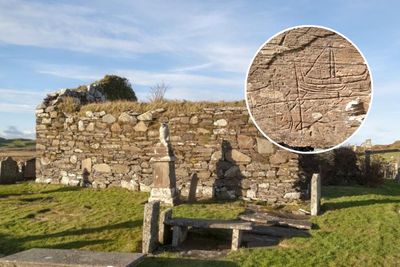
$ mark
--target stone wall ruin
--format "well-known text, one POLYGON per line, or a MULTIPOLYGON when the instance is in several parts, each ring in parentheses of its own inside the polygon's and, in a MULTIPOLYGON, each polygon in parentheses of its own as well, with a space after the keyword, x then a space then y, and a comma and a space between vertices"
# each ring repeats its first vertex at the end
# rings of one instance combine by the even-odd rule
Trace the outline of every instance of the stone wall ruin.
MULTIPOLYGON (((150 158, 154 155, 154 146, 158 142, 160 122, 169 122, 170 140, 176 156, 176 168, 177 186, 183 196, 187 196, 191 187, 191 177, 195 174, 197 184, 195 188, 196 198, 209 198, 213 197, 230 198, 242 197, 246 199, 266 201, 270 203, 285 203, 301 198, 301 176, 298 161, 298 155, 278 148, 261 136, 250 120, 245 106, 231 106, 222 103, 218 108, 214 106, 195 111, 189 111, 184 114, 171 111, 166 108, 155 108, 140 113, 133 110, 126 110, 117 114, 105 111, 96 112, 92 111, 67 113, 60 109, 59 103, 63 101, 65 91, 50 95, 36 110, 37 118, 37 156, 36 181, 42 183, 58 183, 75 186, 89 186, 97 188, 120 186, 133 190, 150 191, 153 180, 150 158)), ((78 99, 87 99, 86 96, 78 95, 78 99)), ((69 97, 74 94, 68 93, 69 97)))

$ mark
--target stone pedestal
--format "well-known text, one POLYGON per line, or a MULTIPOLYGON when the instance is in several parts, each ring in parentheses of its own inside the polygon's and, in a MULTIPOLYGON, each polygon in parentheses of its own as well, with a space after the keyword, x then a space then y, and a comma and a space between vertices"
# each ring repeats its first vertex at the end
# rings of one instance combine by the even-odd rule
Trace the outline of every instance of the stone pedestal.
POLYGON ((314 173, 311 180, 311 215, 314 216, 318 215, 320 211, 320 207, 321 189, 321 181, 320 174, 318 173, 314 173))
POLYGON ((176 186, 175 163, 175 158, 173 154, 172 150, 169 144, 166 146, 160 143, 156 145, 154 152, 156 152, 154 156, 151 160, 153 167, 153 185, 151 189, 149 201, 159 201, 165 204, 170 205, 176 205, 178 201, 178 192, 176 186))

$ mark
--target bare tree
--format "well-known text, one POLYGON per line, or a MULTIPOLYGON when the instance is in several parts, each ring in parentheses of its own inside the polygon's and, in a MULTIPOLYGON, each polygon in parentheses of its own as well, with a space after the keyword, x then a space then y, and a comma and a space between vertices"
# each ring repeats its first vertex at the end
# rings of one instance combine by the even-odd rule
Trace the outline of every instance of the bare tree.
POLYGON ((164 101, 165 99, 165 94, 166 92, 169 88, 170 87, 163 82, 160 83, 158 83, 150 88, 149 94, 148 97, 149 102, 157 102, 164 101))

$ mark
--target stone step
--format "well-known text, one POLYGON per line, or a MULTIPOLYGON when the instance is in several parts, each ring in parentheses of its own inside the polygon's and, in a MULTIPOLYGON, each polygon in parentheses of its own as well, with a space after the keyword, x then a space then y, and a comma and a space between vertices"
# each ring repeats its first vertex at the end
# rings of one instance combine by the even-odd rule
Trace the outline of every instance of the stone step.
POLYGON ((0 259, 0 267, 79 267, 130 267, 138 265, 144 258, 144 254, 138 253, 105 252, 99 252, 79 250, 49 249, 39 249, 35 248, 1 258, 0 259))

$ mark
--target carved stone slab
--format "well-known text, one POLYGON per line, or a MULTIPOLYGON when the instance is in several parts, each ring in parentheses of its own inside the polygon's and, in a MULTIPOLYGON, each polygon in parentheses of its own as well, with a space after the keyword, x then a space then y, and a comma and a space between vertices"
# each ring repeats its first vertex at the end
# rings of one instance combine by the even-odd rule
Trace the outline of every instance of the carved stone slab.
POLYGON ((341 143, 347 139, 360 125, 369 109, 371 94, 371 83, 369 70, 360 52, 344 37, 327 29, 315 27, 300 27, 288 30, 276 36, 263 46, 254 59, 248 73, 247 80, 246 96, 250 112, 259 128, 273 140, 282 145, 297 150, 309 150, 329 148, 341 143))

